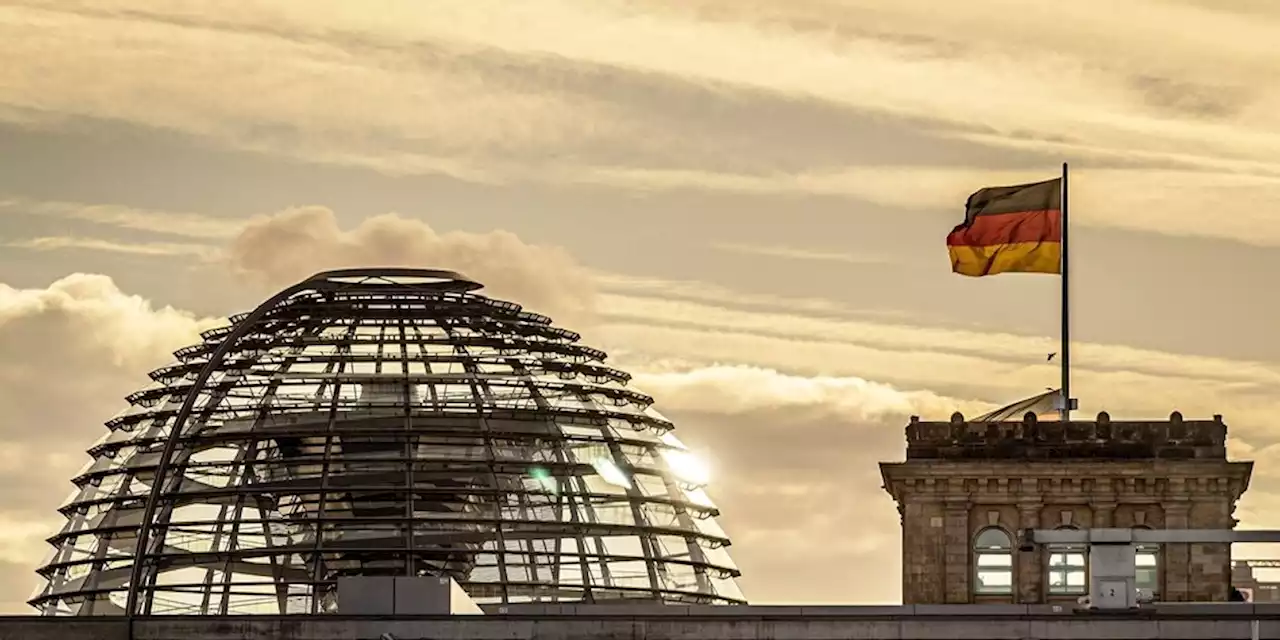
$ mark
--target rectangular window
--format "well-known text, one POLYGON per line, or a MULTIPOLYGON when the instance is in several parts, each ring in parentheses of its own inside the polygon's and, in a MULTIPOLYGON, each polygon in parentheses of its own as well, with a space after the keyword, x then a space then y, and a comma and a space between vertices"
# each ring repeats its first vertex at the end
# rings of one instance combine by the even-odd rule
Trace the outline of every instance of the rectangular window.
POLYGON ((1007 551, 998 553, 980 553, 976 556, 977 564, 975 593, 987 595, 991 594, 1000 595, 1005 595, 1013 593, 1012 556, 1007 551))
POLYGON ((1086 554, 1080 551, 1069 549, 1060 549, 1050 554, 1048 566, 1048 589, 1050 594, 1082 594, 1087 592, 1087 561, 1086 554))

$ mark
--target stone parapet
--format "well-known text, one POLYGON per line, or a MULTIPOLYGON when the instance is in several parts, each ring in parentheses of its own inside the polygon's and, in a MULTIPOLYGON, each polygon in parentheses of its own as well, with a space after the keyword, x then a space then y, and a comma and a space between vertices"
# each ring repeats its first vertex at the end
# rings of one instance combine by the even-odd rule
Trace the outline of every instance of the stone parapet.
POLYGON ((1184 420, 1180 413, 1174 412, 1167 421, 1112 421, 1104 411, 1093 420, 1040 421, 1030 412, 1019 422, 972 422, 956 412, 949 421, 923 421, 913 416, 906 429, 907 445, 906 460, 958 460, 1013 459, 1024 461, 1076 459, 1115 459, 1226 460, 1226 427, 1220 415, 1210 420, 1184 420))

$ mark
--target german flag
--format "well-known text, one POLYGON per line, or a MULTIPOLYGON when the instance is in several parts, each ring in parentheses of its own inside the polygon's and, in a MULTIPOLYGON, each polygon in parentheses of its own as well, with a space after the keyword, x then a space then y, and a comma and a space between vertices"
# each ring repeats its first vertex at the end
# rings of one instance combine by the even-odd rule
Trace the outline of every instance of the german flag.
POLYGON ((971 195, 967 200, 965 221, 948 235, 947 241, 953 272, 968 276, 978 277, 1008 272, 1041 273, 1061 273, 1060 264, 1062 234, 1061 221, 1061 177, 1047 181, 1013 186, 984 188, 971 195))

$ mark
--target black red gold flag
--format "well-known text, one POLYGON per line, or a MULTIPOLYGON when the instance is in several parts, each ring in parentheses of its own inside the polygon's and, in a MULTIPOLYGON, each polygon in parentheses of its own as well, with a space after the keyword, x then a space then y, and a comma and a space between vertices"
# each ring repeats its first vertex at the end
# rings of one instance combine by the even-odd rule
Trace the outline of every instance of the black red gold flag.
POLYGON ((967 200, 965 221, 949 234, 947 240, 953 272, 976 277, 1012 272, 1060 274, 1061 270, 1062 227, 1061 202, 1062 178, 1022 185, 984 188, 971 195, 967 200))

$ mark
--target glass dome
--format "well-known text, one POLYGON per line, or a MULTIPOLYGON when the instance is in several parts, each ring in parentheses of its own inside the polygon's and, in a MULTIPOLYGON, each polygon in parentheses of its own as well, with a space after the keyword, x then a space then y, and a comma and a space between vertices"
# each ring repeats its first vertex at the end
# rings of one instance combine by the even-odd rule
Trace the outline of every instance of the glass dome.
POLYGON ((177 362, 150 373, 155 384, 128 397, 130 408, 107 423, 109 431, 89 452, 93 459, 74 480, 77 490, 61 510, 68 522, 50 541, 56 549, 39 572, 45 583, 30 603, 45 615, 322 613, 336 610, 336 581, 345 575, 451 576, 479 603, 644 601, 728 604, 743 602, 716 508, 704 492, 706 469, 672 434, 672 424, 651 408, 652 398, 628 387, 629 374, 604 365, 605 353, 578 343, 578 335, 518 306, 474 293, 481 286, 454 272, 382 269, 325 272, 291 287, 176 353, 177 362))

